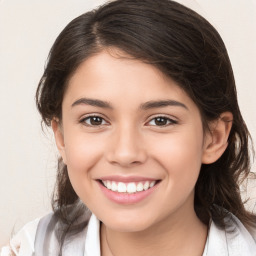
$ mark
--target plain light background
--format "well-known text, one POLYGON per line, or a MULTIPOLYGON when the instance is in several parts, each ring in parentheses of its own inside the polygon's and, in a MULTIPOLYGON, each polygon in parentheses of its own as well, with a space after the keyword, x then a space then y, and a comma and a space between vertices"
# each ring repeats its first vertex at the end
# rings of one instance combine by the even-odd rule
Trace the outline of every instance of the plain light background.
MULTIPOLYGON (((34 97, 38 82, 42 74, 47 56, 51 46, 57 36, 70 20, 81 14, 105 2, 101 0, 54 0, 35 1, 25 0, 0 0, 0 246, 7 242, 13 230, 17 231, 27 222, 43 215, 51 210, 50 203, 55 177, 57 153, 51 132, 42 133, 39 115, 36 110, 34 97)), ((237 84, 238 98, 242 113, 252 135, 254 142, 256 143, 256 50, 256 0, 178 0, 195 10, 205 17, 216 27, 223 39, 229 52, 234 71, 237 84)), ((256 189, 252 188, 250 193, 252 197, 256 198, 256 189)), ((253 209, 255 203, 250 203, 247 208, 253 209)))

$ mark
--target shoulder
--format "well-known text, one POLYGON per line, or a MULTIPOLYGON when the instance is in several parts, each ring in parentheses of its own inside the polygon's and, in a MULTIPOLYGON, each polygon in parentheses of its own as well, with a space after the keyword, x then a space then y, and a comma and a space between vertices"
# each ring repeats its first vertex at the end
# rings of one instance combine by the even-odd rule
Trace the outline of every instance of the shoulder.
POLYGON ((0 256, 10 256, 8 255, 27 256, 31 255, 34 251, 34 242, 38 225, 40 218, 38 218, 26 224, 10 241, 9 245, 2 248, 0 252, 0 256))
POLYGON ((252 230, 248 231, 238 218, 233 215, 234 214, 229 213, 225 219, 226 228, 224 229, 219 227, 212 221, 210 226, 207 244, 208 256, 214 255, 251 256, 255 256, 256 248, 256 230, 252 230))
MULTIPOLYGON (((0 256, 32 256, 36 253, 38 255, 59 255, 59 251, 60 249, 64 250, 67 255, 83 255, 81 254, 84 250, 85 244, 85 238, 87 235, 88 223, 91 222, 91 215, 88 211, 78 217, 72 225, 72 228, 69 228, 69 224, 63 223, 60 218, 56 214, 52 213, 46 215, 33 221, 26 224, 11 240, 8 246, 3 247, 0 252, 0 256), (66 239, 62 240, 63 234, 65 234, 65 238, 66 239)), ((100 221, 94 220, 90 225, 94 229, 100 221)), ((94 232, 90 232, 91 234, 94 232)))

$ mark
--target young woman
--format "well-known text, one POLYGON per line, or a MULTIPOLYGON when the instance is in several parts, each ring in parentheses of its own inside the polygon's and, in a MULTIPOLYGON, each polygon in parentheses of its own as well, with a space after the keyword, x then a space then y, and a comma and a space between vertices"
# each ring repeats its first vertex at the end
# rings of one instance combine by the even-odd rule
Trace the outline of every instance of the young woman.
POLYGON ((241 199, 239 188, 240 181, 248 176, 250 169, 248 142, 250 136, 239 110, 233 73, 225 46, 216 30, 203 18, 191 10, 175 2, 166 0, 117 0, 109 3, 91 12, 86 13, 75 19, 63 30, 52 47, 47 65, 36 94, 37 106, 45 124, 52 127, 60 155, 55 194, 53 200, 53 213, 28 224, 9 243, 14 254, 22 256, 73 255, 99 256, 186 255, 244 255, 248 256, 256 254, 255 230, 256 216, 246 210, 241 199))

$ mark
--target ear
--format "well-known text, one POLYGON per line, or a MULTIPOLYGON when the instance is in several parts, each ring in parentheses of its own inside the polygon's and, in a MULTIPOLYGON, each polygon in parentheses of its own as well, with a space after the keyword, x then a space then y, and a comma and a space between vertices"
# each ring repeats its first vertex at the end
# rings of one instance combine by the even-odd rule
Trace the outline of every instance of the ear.
POLYGON ((228 145, 228 139, 232 125, 233 116, 231 112, 223 112, 218 119, 209 124, 210 131, 208 131, 205 137, 204 146, 204 151, 202 157, 202 163, 205 164, 209 164, 213 163, 219 159, 226 149, 228 145))
POLYGON ((62 131, 60 123, 58 119, 53 119, 51 122, 51 126, 54 133, 56 145, 60 154, 62 158, 64 163, 66 164, 66 158, 65 147, 63 131, 62 131))

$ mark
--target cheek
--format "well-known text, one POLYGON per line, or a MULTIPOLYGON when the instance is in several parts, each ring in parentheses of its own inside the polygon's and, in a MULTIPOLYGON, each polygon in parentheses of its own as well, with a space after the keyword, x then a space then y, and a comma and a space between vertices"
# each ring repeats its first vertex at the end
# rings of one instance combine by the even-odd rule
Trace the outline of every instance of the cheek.
POLYGON ((98 139, 96 139, 92 136, 87 136, 84 134, 74 132, 72 136, 70 136, 66 135, 65 140, 65 150, 67 162, 67 164, 72 170, 77 171, 88 170, 98 159, 101 155, 103 150, 103 146, 101 141, 98 139))
POLYGON ((165 173, 165 177, 167 177, 163 180, 164 192, 159 199, 159 204, 162 205, 166 213, 169 213, 180 207, 188 200, 190 200, 190 204, 193 205, 193 198, 192 194, 199 175, 201 165, 202 143, 201 135, 197 137, 195 132, 194 136, 187 136, 186 133, 174 134, 167 139, 159 141, 155 149, 155 159, 161 166, 165 173))
POLYGON ((188 183, 189 187, 194 186, 198 177, 201 165, 202 151, 202 134, 201 134, 196 131, 192 132, 192 137, 190 133, 176 133, 171 135, 167 138, 156 142, 155 153, 156 160, 164 167, 166 173, 169 177, 169 181, 171 185, 177 187, 179 184, 182 189, 188 183))
MULTIPOLYGON (((72 185, 78 196, 83 200, 84 200, 86 194, 90 193, 91 189, 93 185, 93 178, 94 172, 92 171, 99 163, 103 153, 103 146, 100 140, 96 140, 93 136, 86 136, 80 133, 80 135, 72 136, 66 136, 65 145, 66 158, 68 170, 68 174, 72 185)), ((77 132, 72 134, 78 134, 77 132)))

